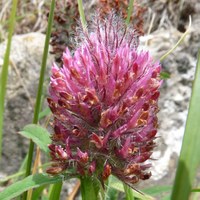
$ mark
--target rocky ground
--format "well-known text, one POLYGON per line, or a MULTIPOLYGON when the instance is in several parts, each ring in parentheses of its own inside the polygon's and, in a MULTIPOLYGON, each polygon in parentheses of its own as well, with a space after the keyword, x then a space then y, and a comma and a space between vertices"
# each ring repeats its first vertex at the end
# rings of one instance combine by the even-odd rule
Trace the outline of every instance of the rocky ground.
MULTIPOLYGON (((173 182, 184 131, 192 85, 195 69, 198 50, 200 46, 200 30, 196 28, 200 26, 200 1, 196 0, 186 1, 174 1, 160 0, 156 1, 150 0, 141 1, 147 8, 145 15, 144 29, 146 34, 141 39, 142 45, 150 50, 156 60, 173 47, 188 27, 189 15, 191 15, 192 23, 188 34, 182 43, 177 47, 175 51, 162 61, 163 70, 170 74, 170 78, 164 81, 161 91, 159 121, 160 121, 159 132, 159 137, 157 140, 157 147, 153 157, 152 178, 138 187, 146 187, 150 185, 169 185, 173 182)), ((3 156, 0 162, 0 178, 11 174, 17 171, 27 151, 28 141, 17 134, 26 124, 31 123, 35 96, 37 85, 45 35, 39 31, 21 35, 16 34, 13 38, 11 55, 10 60, 10 67, 7 92, 3 146, 3 156)), ((5 41, 0 44, 0 68, 3 62, 3 57, 5 50, 5 41)), ((49 55, 48 67, 52 61, 52 57, 49 55)))

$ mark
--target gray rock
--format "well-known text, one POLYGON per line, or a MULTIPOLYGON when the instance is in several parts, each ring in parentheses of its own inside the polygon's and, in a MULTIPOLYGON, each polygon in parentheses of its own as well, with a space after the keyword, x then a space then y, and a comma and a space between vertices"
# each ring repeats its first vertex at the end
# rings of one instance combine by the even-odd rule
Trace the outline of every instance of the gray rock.
MULTIPOLYGON (((194 31, 199 37, 200 33, 194 30, 195 22, 189 34, 178 48, 164 60, 162 62, 163 71, 168 71, 171 75, 171 79, 165 80, 161 89, 161 95, 159 103, 160 111, 158 115, 159 123, 159 127, 157 143, 157 147, 152 157, 156 160, 152 160, 152 175, 151 179, 143 183, 141 187, 147 187, 147 185, 158 185, 159 182, 162 185, 169 185, 173 183, 177 165, 178 157, 180 153, 188 110, 191 93, 192 83, 194 76, 196 64, 196 58, 193 51, 191 51, 194 39, 194 31)), ((169 27, 168 31, 160 29, 153 33, 147 38, 142 38, 142 42, 146 41, 145 39, 150 39, 148 48, 155 58, 158 59, 177 42, 181 35, 176 30, 171 27, 169 27)))
MULTIPOLYGON (((19 168, 20 164, 24 158, 28 149, 28 145, 29 141, 21 137, 18 133, 25 125, 32 122, 33 112, 33 105, 35 100, 40 70, 45 39, 45 35, 40 33, 31 33, 23 35, 17 35, 13 37, 12 44, 10 59, 9 74, 8 78, 6 100, 4 118, 3 150, 2 160, 0 162, 0 171, 10 174, 16 172, 19 168)), ((5 42, 0 45, 0 68, 3 63, 4 54, 5 52, 6 44, 5 42)), ((48 66, 50 66, 50 58, 48 61, 48 66)))

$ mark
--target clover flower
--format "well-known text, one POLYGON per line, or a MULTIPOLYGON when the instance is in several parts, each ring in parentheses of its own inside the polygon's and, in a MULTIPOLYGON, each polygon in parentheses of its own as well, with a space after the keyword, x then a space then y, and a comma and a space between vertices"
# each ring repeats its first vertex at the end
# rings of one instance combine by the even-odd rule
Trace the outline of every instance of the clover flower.
POLYGON ((53 64, 49 93, 48 103, 54 117, 53 125, 54 129, 54 133, 52 136, 52 144, 49 145, 50 153, 52 160, 52 165, 47 171, 50 175, 58 174, 67 171, 77 176, 95 176, 103 182, 111 173, 121 180, 130 185, 142 180, 148 179, 152 174, 148 171, 151 164, 147 163, 151 156, 154 147, 158 124, 157 114, 158 110, 159 89, 162 82, 159 77, 161 67, 159 62, 154 62, 148 51, 139 50, 138 38, 136 32, 127 26, 117 17, 111 15, 106 21, 98 20, 89 31, 85 33, 78 47, 74 50, 73 55, 67 48, 63 55, 63 64, 62 69, 53 64))

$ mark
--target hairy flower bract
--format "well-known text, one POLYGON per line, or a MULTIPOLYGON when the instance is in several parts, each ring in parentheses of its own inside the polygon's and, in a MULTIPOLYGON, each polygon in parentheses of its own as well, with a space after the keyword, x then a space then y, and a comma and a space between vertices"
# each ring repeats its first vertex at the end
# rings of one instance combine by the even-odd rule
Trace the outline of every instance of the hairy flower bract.
POLYGON ((107 20, 97 20, 88 31, 84 33, 76 49, 71 54, 67 47, 63 55, 63 66, 60 68, 53 64, 52 71, 48 102, 54 117, 53 122, 54 132, 52 136, 52 142, 49 146, 52 162, 52 166, 46 171, 53 175, 67 171, 77 176, 94 176, 104 181, 112 174, 116 176, 121 180, 130 185, 142 180, 149 178, 151 174, 148 170, 151 165, 148 161, 152 154, 152 151, 155 146, 154 140, 157 134, 158 122, 157 118, 159 90, 162 82, 159 76, 161 68, 159 62, 154 62, 148 51, 139 50, 137 33, 132 29, 128 27, 118 18, 111 14, 107 20))

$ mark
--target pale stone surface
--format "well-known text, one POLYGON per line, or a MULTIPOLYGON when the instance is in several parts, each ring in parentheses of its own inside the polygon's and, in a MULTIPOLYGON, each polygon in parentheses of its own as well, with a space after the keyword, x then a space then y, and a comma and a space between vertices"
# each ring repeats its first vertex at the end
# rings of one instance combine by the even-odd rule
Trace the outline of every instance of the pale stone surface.
MULTIPOLYGON (((177 49, 164 60, 162 62, 163 70, 170 72, 171 76, 170 79, 164 81, 161 91, 161 96, 159 102, 160 111, 158 115, 159 121, 159 128, 156 151, 153 154, 152 158, 157 159, 152 161, 152 178, 142 185, 155 183, 155 181, 159 181, 162 185, 171 184, 173 182, 177 165, 178 155, 179 157, 186 121, 191 93, 192 83, 194 77, 196 64, 197 48, 193 49, 191 48, 194 46, 193 41, 198 39, 196 37, 200 38, 200 33, 195 28, 199 22, 194 21, 189 33, 185 39, 177 49)), ((181 33, 172 27, 168 29, 161 29, 154 32, 149 36, 145 36, 141 38, 143 46, 148 39, 148 46, 146 48, 150 50, 156 60, 160 58, 167 50, 171 49, 181 36, 181 33)), ((198 46, 200 43, 198 40, 198 46)))
MULTIPOLYGON (((9 74, 8 78, 6 99, 5 110, 4 118, 5 118, 4 124, 3 147, 3 152, 2 159, 0 163, 0 171, 2 171, 9 174, 17 171, 28 149, 28 145, 29 141, 21 137, 17 132, 21 130, 27 124, 31 123, 33 115, 33 107, 34 101, 36 94, 40 70, 45 39, 45 35, 40 33, 31 33, 23 35, 17 35, 13 37, 12 44, 10 59, 9 74)), ((2 66, 6 45, 5 41, 4 43, 0 44, 0 68, 2 66)), ((47 65, 50 67, 50 58, 47 65)))

